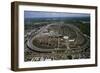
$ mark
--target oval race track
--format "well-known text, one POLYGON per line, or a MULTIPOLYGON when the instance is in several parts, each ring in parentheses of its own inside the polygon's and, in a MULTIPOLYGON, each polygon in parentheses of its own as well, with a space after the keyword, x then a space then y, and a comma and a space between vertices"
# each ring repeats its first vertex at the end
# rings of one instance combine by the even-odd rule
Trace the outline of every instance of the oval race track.
POLYGON ((88 36, 84 35, 77 27, 71 24, 57 23, 52 23, 54 24, 49 24, 45 26, 44 26, 35 32, 31 32, 31 34, 30 34, 28 39, 26 43, 29 48, 34 51, 43 52, 51 52, 55 50, 55 48, 60 48, 56 50, 60 51, 68 49, 67 47, 69 46, 70 49, 73 49, 77 51, 78 50, 82 51, 83 49, 87 47, 88 44, 89 46, 89 41, 90 43, 88 36), (65 38, 64 40, 64 37, 68 37, 67 41, 68 39, 67 43, 65 38))

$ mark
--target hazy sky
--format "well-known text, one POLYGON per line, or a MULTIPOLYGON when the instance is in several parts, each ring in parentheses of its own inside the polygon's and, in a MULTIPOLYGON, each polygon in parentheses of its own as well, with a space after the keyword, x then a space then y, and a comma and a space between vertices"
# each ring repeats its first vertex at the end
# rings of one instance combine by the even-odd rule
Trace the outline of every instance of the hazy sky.
POLYGON ((51 17, 49 18, 54 17, 89 17, 90 15, 91 14, 79 13, 74 13, 60 12, 51 12, 37 11, 24 11, 24 17, 27 18, 42 18, 51 17))

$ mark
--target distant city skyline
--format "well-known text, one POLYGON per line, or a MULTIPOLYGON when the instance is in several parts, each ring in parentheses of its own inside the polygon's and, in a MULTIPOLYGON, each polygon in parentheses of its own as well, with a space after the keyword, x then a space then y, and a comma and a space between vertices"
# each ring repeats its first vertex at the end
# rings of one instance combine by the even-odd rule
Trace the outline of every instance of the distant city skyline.
POLYGON ((91 14, 83 13, 75 13, 61 12, 53 12, 39 11, 24 11, 24 18, 47 18, 60 17, 89 17, 90 15, 91 14))

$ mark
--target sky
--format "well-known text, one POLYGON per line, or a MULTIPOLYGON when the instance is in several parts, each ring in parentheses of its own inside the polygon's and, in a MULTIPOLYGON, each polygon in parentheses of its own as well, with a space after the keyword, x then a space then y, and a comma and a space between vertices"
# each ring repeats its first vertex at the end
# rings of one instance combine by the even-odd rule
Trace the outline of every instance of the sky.
POLYGON ((37 11, 24 11, 24 18, 45 18, 49 17, 47 18, 60 17, 89 17, 90 15, 91 14, 79 13, 74 13, 60 12, 51 12, 37 11))

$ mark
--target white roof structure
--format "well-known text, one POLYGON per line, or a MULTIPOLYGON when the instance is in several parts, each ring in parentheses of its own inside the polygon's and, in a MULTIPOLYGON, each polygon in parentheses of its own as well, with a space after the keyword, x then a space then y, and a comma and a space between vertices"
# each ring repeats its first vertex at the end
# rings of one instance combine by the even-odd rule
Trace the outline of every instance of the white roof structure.
POLYGON ((75 39, 71 39, 68 41, 73 42, 75 41, 75 39))
POLYGON ((66 39, 70 38, 67 36, 62 37, 65 39, 66 39))

